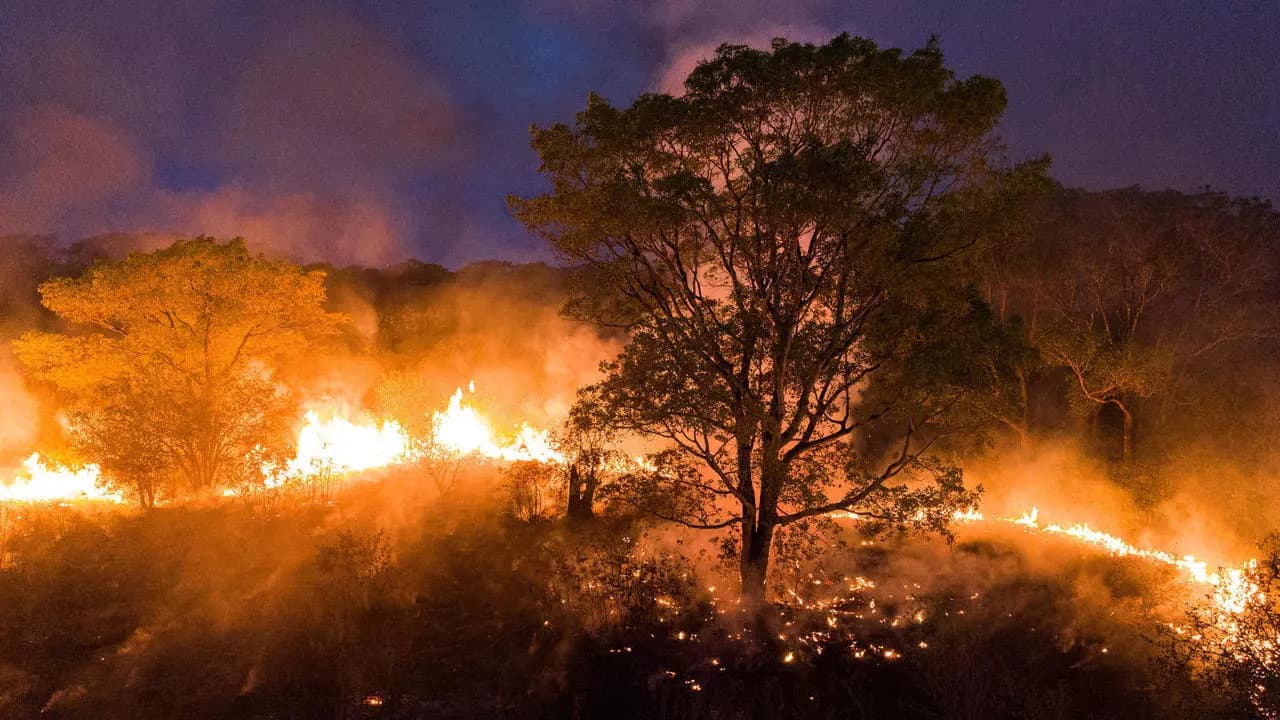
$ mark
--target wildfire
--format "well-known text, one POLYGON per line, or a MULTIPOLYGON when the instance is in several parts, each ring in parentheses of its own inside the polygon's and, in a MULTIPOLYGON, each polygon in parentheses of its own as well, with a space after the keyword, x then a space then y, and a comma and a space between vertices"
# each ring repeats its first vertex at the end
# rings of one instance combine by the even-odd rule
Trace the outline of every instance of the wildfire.
MULTIPOLYGON (((456 458, 473 457, 499 462, 527 461, 564 462, 564 457, 553 445, 548 431, 521 423, 508 440, 501 439, 488 418, 465 400, 464 391, 459 386, 443 410, 431 412, 430 438, 415 438, 396 420, 371 418, 353 419, 340 409, 307 411, 297 437, 295 456, 281 465, 263 464, 264 483, 271 488, 291 479, 305 479, 324 472, 345 475, 422 460, 429 447, 456 458)), ((1248 564, 1211 571, 1208 563, 1191 555, 1179 555, 1163 550, 1139 547, 1086 524, 1041 524, 1038 506, 1020 515, 993 518, 1035 532, 1062 537, 1102 549, 1116 557, 1135 557, 1180 569, 1191 582, 1211 587, 1214 604, 1225 614, 1238 614, 1260 591, 1246 579, 1248 564)), ((23 464, 26 472, 7 485, 0 485, 0 502, 45 502, 83 500, 123 502, 122 495, 99 488, 100 468, 90 464, 78 469, 48 464, 35 452, 23 464)), ((960 523, 986 522, 988 517, 973 507, 954 512, 953 519, 960 523)), ((842 510, 831 516, 856 521, 859 515, 842 510)), ((635 460, 637 467, 644 467, 643 461, 635 460)))
MULTIPOLYGON (((323 474, 347 475, 419 461, 426 455, 425 448, 433 447, 454 458, 474 457, 497 462, 530 460, 550 463, 563 461, 564 456, 553 447, 549 431, 522 422, 508 440, 502 440, 489 419, 464 399, 462 387, 457 389, 444 410, 431 412, 431 437, 415 439, 397 420, 355 416, 342 407, 316 408, 306 411, 297 435, 294 456, 283 463, 264 462, 261 469, 264 484, 269 488, 323 474)), ((78 469, 48 463, 36 452, 23 463, 24 470, 8 484, 0 484, 0 502, 64 502, 88 500, 123 503, 123 495, 100 488, 101 470, 91 463, 78 469)), ((228 488, 222 494, 236 496, 240 491, 228 488)))
POLYGON ((560 462, 564 457, 552 447, 549 432, 522 423, 509 443, 500 442, 491 423, 480 411, 465 402, 462 388, 457 388, 445 410, 432 412, 430 438, 414 438, 396 420, 351 419, 342 408, 307 412, 297 438, 295 456, 281 467, 264 463, 263 475, 269 487, 281 484, 288 479, 303 479, 324 472, 343 475, 414 462, 423 458, 427 448, 435 448, 452 457, 476 457, 502 462, 533 460, 544 462, 560 462))
POLYGON ((110 492, 98 486, 100 475, 98 466, 90 464, 78 469, 72 469, 64 466, 47 464, 38 453, 33 453, 23 463, 25 475, 14 478, 8 485, 0 485, 0 502, 21 502, 34 503, 83 500, 122 503, 124 498, 118 493, 110 492))
MULTIPOLYGON (((490 423, 476 409, 463 402, 463 390, 459 387, 451 397, 448 407, 442 412, 433 412, 432 423, 433 440, 440 446, 459 455, 476 455, 495 460, 506 461, 532 460, 544 462, 562 462, 564 458, 552 445, 548 431, 534 428, 526 423, 521 424, 511 442, 505 444, 498 441, 490 423)), ((474 393, 474 384, 470 387, 474 393)))
POLYGON ((1115 557, 1136 557, 1184 570, 1187 580, 1212 588, 1211 599, 1220 611, 1229 615, 1237 614, 1244 610, 1250 600, 1262 591, 1247 579, 1246 570, 1257 561, 1250 560, 1238 567, 1224 567, 1212 572, 1207 562, 1190 555, 1178 556, 1168 551, 1137 547, 1114 535, 1094 529, 1082 522, 1066 526, 1054 523, 1042 526, 1038 522, 1039 510, 1034 505, 1031 511, 1009 521, 1021 526, 1048 534, 1070 537, 1078 542, 1102 548, 1115 557))
MULTIPOLYGON (((1039 508, 1035 506, 1020 515, 997 517, 997 521, 1009 523, 1036 532, 1069 538, 1080 543, 1100 548, 1113 557, 1134 557, 1177 568, 1185 573, 1184 578, 1191 582, 1211 588, 1210 596, 1216 609, 1227 616, 1238 614, 1246 608, 1250 600, 1259 596, 1262 591, 1247 579, 1247 571, 1256 564, 1256 560, 1250 560, 1237 567, 1224 567, 1212 572, 1207 562, 1189 554, 1180 556, 1168 551, 1138 547, 1117 536, 1095 529, 1083 522, 1066 525, 1055 523, 1041 525, 1039 508)), ((967 508, 953 513, 953 520, 960 523, 974 523, 987 521, 986 515, 975 508, 967 508)), ((845 511, 831 513, 832 518, 858 520, 858 514, 845 511)))
POLYGON ((270 483, 284 477, 305 477, 324 470, 343 474, 390 466, 407 461, 411 457, 409 436, 395 420, 356 422, 338 415, 322 420, 318 412, 308 411, 298 435, 295 457, 289 460, 282 469, 269 465, 264 466, 264 475, 270 483))

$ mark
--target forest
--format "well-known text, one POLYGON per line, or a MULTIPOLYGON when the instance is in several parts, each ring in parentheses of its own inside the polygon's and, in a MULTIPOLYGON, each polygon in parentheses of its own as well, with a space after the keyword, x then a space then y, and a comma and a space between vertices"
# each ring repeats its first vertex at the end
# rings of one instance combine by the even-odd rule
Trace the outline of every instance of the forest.
POLYGON ((823 44, 724 45, 687 75, 683 94, 646 93, 621 106, 593 93, 575 117, 531 129, 544 191, 507 197, 507 211, 556 258, 548 262, 477 261, 454 269, 413 259, 374 267, 299 260, 264 238, 122 232, 77 239, 28 233, 0 240, 0 713, 16 718, 898 718, 1280 718, 1280 288, 1280 216, 1267 201, 1210 190, 1080 189, 1058 182, 1048 155, 1011 162, 997 131, 1008 100, 998 79, 955 74, 935 41, 908 53, 842 34, 823 44))

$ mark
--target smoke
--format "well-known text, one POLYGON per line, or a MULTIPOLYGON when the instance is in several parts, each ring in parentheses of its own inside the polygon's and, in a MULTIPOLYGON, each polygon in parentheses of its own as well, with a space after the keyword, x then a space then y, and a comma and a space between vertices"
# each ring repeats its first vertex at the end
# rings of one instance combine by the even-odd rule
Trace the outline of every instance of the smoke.
POLYGON ((41 405, 35 395, 28 390, 8 343, 0 343, 0 398, 4 398, 5 406, 4 412, 0 414, 0 467, 7 467, 13 460, 28 454, 37 437, 39 427, 38 418, 42 417, 41 405))
POLYGON ((702 3, 683 0, 668 0, 655 5, 651 13, 651 21, 664 41, 666 55, 653 74, 651 82, 654 90, 671 94, 682 94, 684 80, 699 62, 713 57, 717 47, 723 43, 742 44, 765 50, 774 38, 784 38, 791 41, 820 43, 847 29, 833 30, 822 18, 816 3, 803 2, 784 6, 766 2, 731 3, 721 2, 702 3))
POLYGON ((255 248, 272 255, 303 261, 323 259, 349 264, 382 265, 403 257, 401 218, 397 217, 387 202, 374 196, 332 197, 310 192, 276 195, 255 191, 244 185, 232 184, 207 193, 160 193, 156 199, 156 207, 165 219, 159 222, 170 228, 200 228, 199 232, 219 237, 241 236, 250 239, 255 248))
MULTIPOLYGON (((1143 469, 1146 474, 1120 475, 1073 443, 1047 440, 1028 452, 1001 452, 963 462, 967 483, 984 486, 983 509, 988 519, 1016 517, 1037 507, 1041 524, 1057 523, 1066 526, 1082 523, 1119 537, 1138 547, 1170 551, 1176 556, 1191 554, 1209 563, 1211 568, 1221 565, 1237 565, 1255 554, 1257 543, 1275 524, 1267 507, 1250 506, 1221 494, 1221 487, 1246 487, 1241 478, 1212 477, 1197 468, 1174 462, 1143 469), (1152 498, 1148 485, 1154 485, 1161 492, 1152 498)), ((1229 463, 1219 461, 1220 472, 1229 473, 1229 463)))
POLYGON ((123 131, 107 122, 77 114, 64 107, 53 105, 40 105, 26 108, 11 116, 4 129, 2 154, 8 159, 0 175, 0 234, 47 230, 68 218, 111 217, 120 211, 133 187, 150 184, 150 167, 141 150, 123 131))
POLYGON ((536 299, 513 296, 512 289, 499 278, 484 279, 449 290, 437 300, 450 309, 456 333, 439 353, 431 352, 423 360, 433 374, 457 379, 460 386, 474 379, 479 395, 509 423, 524 419, 536 425, 548 425, 564 420, 577 389, 597 379, 599 363, 617 354, 620 343, 600 337, 594 329, 568 320, 559 314, 564 296, 549 292, 536 299))
POLYGON ((620 339, 601 336, 595 328, 567 319, 559 313, 568 296, 565 273, 542 264, 522 265, 483 263, 465 267, 451 278, 400 301, 386 303, 378 310, 379 342, 392 353, 388 360, 420 378, 444 403, 456 387, 466 388, 474 381, 476 392, 473 400, 500 425, 525 422, 547 428, 563 420, 578 388, 597 379, 599 363, 618 354, 620 339))
POLYGON ((273 253, 300 259, 381 265, 406 257, 421 229, 420 204, 405 201, 426 174, 440 171, 453 151, 456 115, 449 91, 392 36, 349 13, 319 7, 256 9, 244 19, 256 29, 212 42, 200 38, 211 9, 193 4, 174 14, 159 42, 147 32, 155 23, 149 3, 135 2, 103 14, 64 7, 13 9, 15 30, 0 52, 0 106, 8 110, 0 135, 0 233, 50 233, 68 240, 112 232, 246 236, 273 253), (72 28, 50 22, 66 16, 72 28))
POLYGON ((767 49, 774 38, 782 38, 795 42, 807 42, 820 43, 830 40, 836 33, 818 25, 779 23, 763 23, 746 30, 725 31, 718 33, 698 34, 688 37, 677 34, 669 44, 666 58, 655 76, 654 87, 657 91, 677 95, 683 94, 683 82, 699 63, 713 57, 718 46, 724 43, 742 44, 758 49, 767 49))

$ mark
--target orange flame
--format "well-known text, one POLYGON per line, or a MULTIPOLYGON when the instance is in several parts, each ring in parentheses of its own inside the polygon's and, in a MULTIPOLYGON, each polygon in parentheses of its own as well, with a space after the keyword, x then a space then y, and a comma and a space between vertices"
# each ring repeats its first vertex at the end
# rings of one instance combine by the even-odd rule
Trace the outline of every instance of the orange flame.
MULTIPOLYGON (((534 428, 526 423, 520 425, 513 440, 505 444, 497 441, 490 422, 473 407, 463 402, 463 391, 460 386, 451 397, 448 407, 442 412, 433 412, 432 423, 433 439, 437 444, 458 455, 474 455, 502 461, 534 460, 544 462, 563 462, 564 458, 552 445, 548 431, 534 428)), ((470 386, 474 393, 474 383, 470 386)))
POLYGON ((298 435, 295 455, 281 469, 269 463, 263 465, 263 475, 268 486, 276 485, 288 478, 302 478, 324 471, 345 474, 385 467, 405 462, 411 457, 409 436, 395 420, 357 422, 336 414, 323 420, 317 411, 308 411, 298 435))
POLYGON ((77 470, 64 466, 47 464, 38 453, 32 453, 23 463, 25 476, 15 477, 9 485, 0 485, 0 502, 38 503, 64 501, 97 501, 120 503, 124 501, 119 493, 111 492, 99 487, 100 472, 98 465, 88 464, 77 470))

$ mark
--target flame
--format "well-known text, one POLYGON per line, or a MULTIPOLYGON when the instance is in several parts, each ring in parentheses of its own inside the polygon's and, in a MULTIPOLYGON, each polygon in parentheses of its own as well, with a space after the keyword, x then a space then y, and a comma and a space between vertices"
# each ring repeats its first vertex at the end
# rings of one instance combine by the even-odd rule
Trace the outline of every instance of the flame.
POLYGON ((118 493, 108 491, 98 486, 100 471, 98 465, 88 464, 77 470, 64 466, 47 464, 38 453, 33 453, 23 463, 25 477, 15 478, 9 485, 0 485, 0 502, 27 502, 31 503, 82 500, 122 503, 124 498, 118 493))
MULTIPOLYGON (((263 465, 263 476, 268 487, 275 487, 289 480, 304 479, 323 472, 345 475, 414 462, 423 458, 423 440, 455 457, 478 457, 501 462, 532 460, 550 463, 563 461, 563 455, 553 448, 548 431, 522 423, 509 443, 499 442, 489 420, 475 408, 463 401, 463 390, 460 386, 451 397, 446 410, 432 412, 431 438, 415 439, 396 421, 370 418, 352 419, 342 407, 307 411, 297 438, 295 456, 280 466, 269 463, 263 465)), ((468 386, 474 392, 474 381, 468 386)), ((234 495, 234 490, 223 494, 234 495)))
MULTIPOLYGON (((512 442, 504 444, 498 441, 489 421, 474 408, 463 401, 463 391, 460 386, 451 397, 448 407, 442 412, 434 412, 432 418, 432 434, 435 443, 451 452, 461 456, 474 455, 506 462, 532 460, 550 463, 564 461, 564 456, 553 448, 548 430, 534 428, 526 423, 520 425, 512 442)), ((474 393, 474 381, 469 386, 474 393)))
POLYGON ((1114 535, 1095 529, 1084 523, 1077 523, 1067 526, 1055 523, 1040 527, 1038 520, 1039 510, 1034 505, 1030 511, 1008 521, 1021 526, 1048 534, 1066 536, 1084 544, 1092 545, 1105 550, 1113 557, 1135 557, 1177 568, 1184 571, 1186 580, 1212 588, 1211 598, 1214 605, 1222 612, 1228 615, 1240 614, 1252 600, 1262 591, 1247 579, 1247 570, 1256 564, 1256 560, 1250 560, 1237 567, 1223 567, 1211 572, 1207 562, 1189 554, 1181 556, 1162 550, 1138 547, 1114 535))
POLYGON ((269 486, 280 482, 287 478, 301 478, 323 471, 345 474, 385 467, 405 462, 410 459, 410 438, 400 424, 393 420, 357 422, 337 414, 323 420, 317 411, 308 411, 298 435, 295 456, 280 469, 269 463, 263 465, 263 474, 269 486))
MULTIPOLYGON (((341 410, 319 411, 307 411, 297 437, 295 456, 280 466, 265 463, 261 469, 268 488, 292 479, 303 479, 321 472, 350 474, 421 460, 421 445, 396 420, 351 419, 341 410)), ((1226 615, 1240 614, 1261 592, 1246 577, 1251 562, 1211 572, 1208 563, 1191 555, 1179 556, 1167 551, 1140 547, 1083 523, 1041 525, 1038 506, 1020 515, 995 518, 1032 531, 1063 537, 1107 551, 1111 556, 1140 558, 1180 569, 1189 581, 1212 588, 1213 603, 1226 615)), ((444 410, 431 413, 431 437, 424 440, 456 457, 477 457, 499 462, 532 461, 561 464, 566 460, 551 442, 549 431, 521 423, 509 442, 500 441, 490 421, 476 408, 465 402, 463 388, 457 387, 444 410)), ((99 488, 99 467, 89 464, 78 470, 45 464, 36 452, 23 463, 27 476, 0 488, 0 501, 43 502, 78 499, 123 502, 121 495, 99 488)), ((985 522, 988 518, 975 506, 955 511, 953 520, 965 523, 985 522)), ((861 519, 854 512, 838 511, 831 516, 855 521, 861 519)), ((650 467, 642 459, 635 459, 636 468, 650 467)), ((467 385, 471 393, 475 392, 474 380, 467 385)))
MULTIPOLYGON (((1180 556, 1168 551, 1136 546, 1117 536, 1093 528, 1082 522, 1066 525, 1055 523, 1041 525, 1039 508, 1034 506, 1029 510, 1017 516, 996 517, 998 521, 1010 523, 1031 531, 1068 538, 1083 544, 1098 547, 1114 557, 1134 557, 1176 568, 1184 573, 1184 579, 1192 583, 1209 587, 1211 603, 1225 618, 1245 611, 1251 601, 1260 599, 1262 590, 1248 579, 1248 571, 1257 564, 1254 558, 1234 567, 1228 566, 1211 571, 1208 562, 1189 554, 1180 556)), ((953 512, 953 520, 966 523, 982 522, 986 520, 985 514, 972 507, 953 512)), ((858 514, 846 511, 837 511, 830 514, 832 518, 858 520, 858 514)))
MULTIPOLYGON (((1222 633, 1221 638, 1211 639, 1200 635, 1192 636, 1191 640, 1215 647, 1216 652, 1253 658, 1272 669, 1277 663, 1276 648, 1280 640, 1266 637, 1259 638, 1242 631, 1238 618, 1252 606, 1259 606, 1266 601, 1265 592, 1249 575, 1257 566, 1257 559, 1251 559, 1237 566, 1227 566, 1211 571, 1207 562, 1188 554, 1179 556, 1167 551, 1136 546, 1114 535, 1095 529, 1084 523, 1065 525, 1055 523, 1041 526, 1038 521, 1039 509, 1034 506, 1028 513, 1006 520, 1035 531, 1065 537, 1106 550, 1112 557, 1135 557, 1181 569, 1185 581, 1210 588, 1206 608, 1215 619, 1215 625, 1222 633)), ((1177 634, 1186 634, 1186 629, 1176 625, 1169 625, 1177 634)))
MULTIPOLYGON (((464 400, 462 387, 457 388, 445 410, 432 412, 431 438, 414 438, 395 420, 353 416, 343 407, 314 408, 306 412, 297 436, 294 456, 283 463, 263 462, 261 471, 265 487, 277 487, 291 480, 304 480, 322 473, 346 475, 418 461, 424 456, 423 446, 432 445, 455 457, 475 457, 498 462, 537 461, 548 463, 564 463, 564 456, 552 444, 549 431, 522 422, 508 441, 500 440, 489 419, 464 400)), ((0 485, 0 502, 48 502, 82 500, 124 501, 122 495, 99 488, 100 472, 97 465, 86 465, 79 470, 47 465, 36 452, 24 462, 25 477, 18 477, 10 485, 0 485)), ((224 496, 237 496, 241 491, 231 488, 222 491, 224 496)), ((474 393, 474 381, 468 384, 474 393)))
POLYGON ((1038 525, 1038 516, 1039 512, 1038 507, 1033 506, 1030 511, 1024 513, 1016 518, 1009 520, 1015 524, 1035 529, 1038 525))

